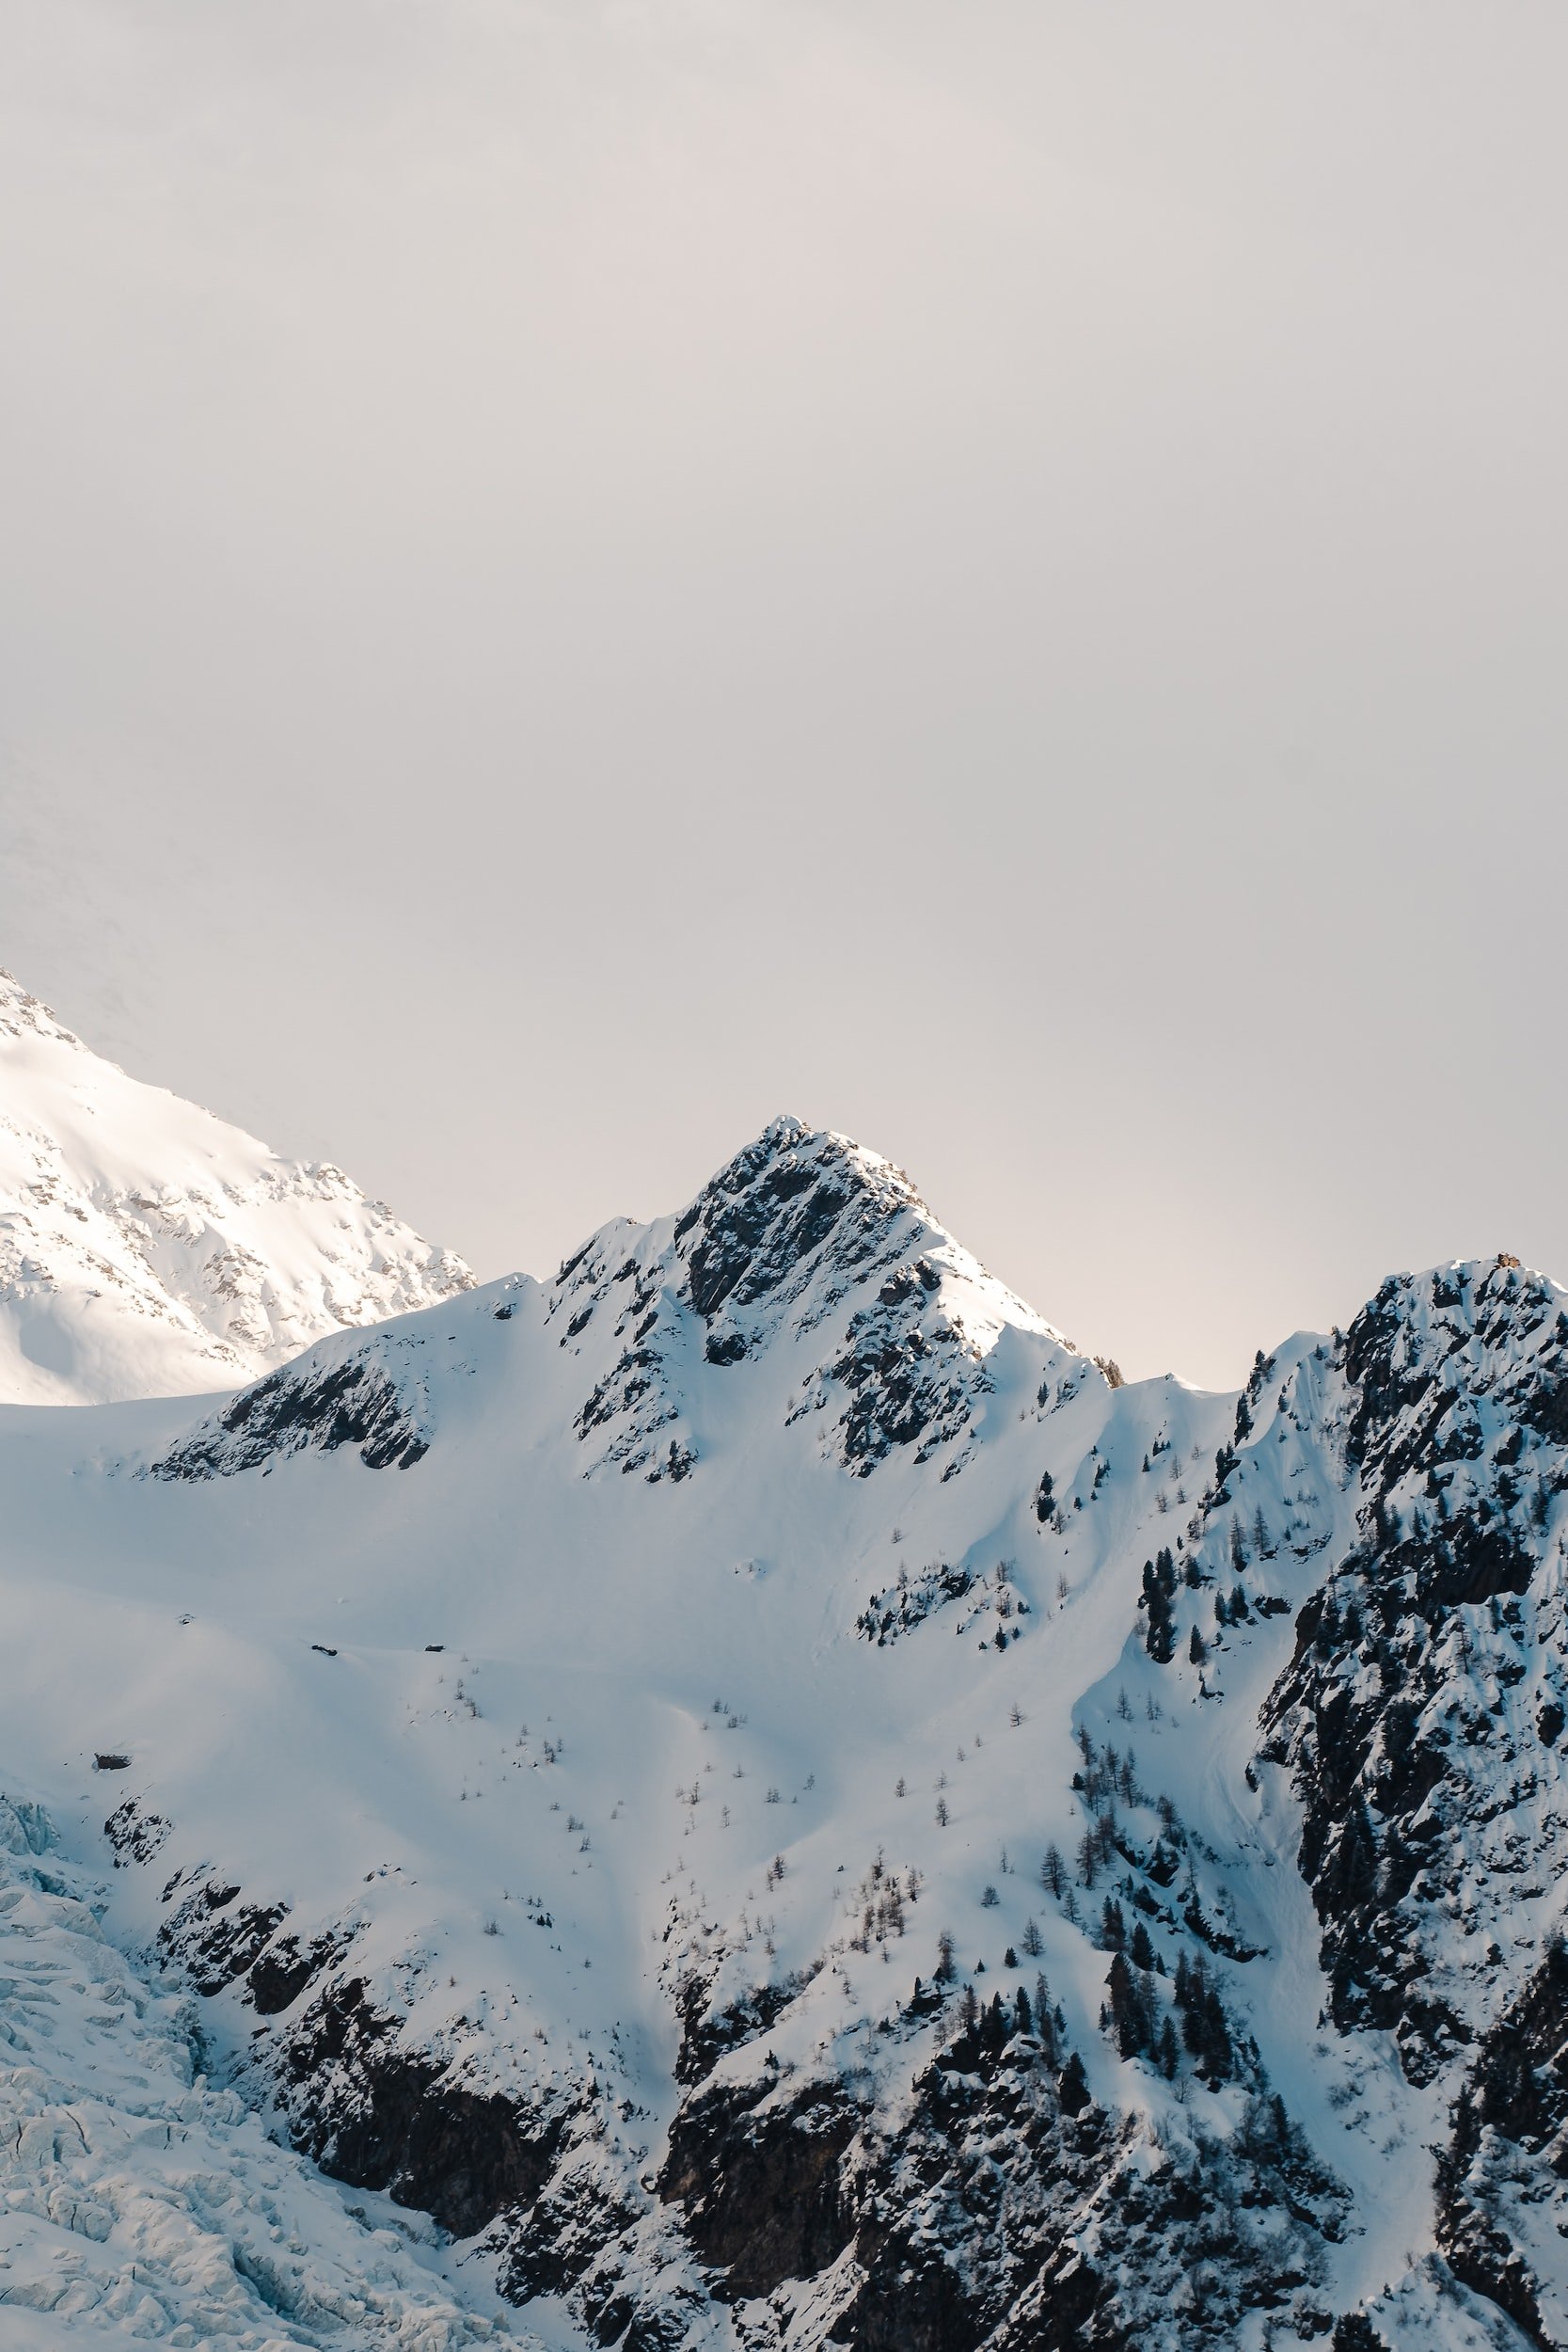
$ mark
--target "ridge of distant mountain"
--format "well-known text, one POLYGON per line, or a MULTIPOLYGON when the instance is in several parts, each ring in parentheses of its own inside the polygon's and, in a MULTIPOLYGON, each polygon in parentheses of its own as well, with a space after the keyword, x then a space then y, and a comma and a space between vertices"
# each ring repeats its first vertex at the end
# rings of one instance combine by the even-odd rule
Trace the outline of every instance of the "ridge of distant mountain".
POLYGON ((250 1136, 169 1093, 135 1080, 92 1052, 9 975, 0 973, 0 1398, 22 1403, 79 1403, 234 1388, 330 1331, 431 1304, 470 1284, 463 1261, 430 1246, 334 1166, 283 1161, 250 1136))

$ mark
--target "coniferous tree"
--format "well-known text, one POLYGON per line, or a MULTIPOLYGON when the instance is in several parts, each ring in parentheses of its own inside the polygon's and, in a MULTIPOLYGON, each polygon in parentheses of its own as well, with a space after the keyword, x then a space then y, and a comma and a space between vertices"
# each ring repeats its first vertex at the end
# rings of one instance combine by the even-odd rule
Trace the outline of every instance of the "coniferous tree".
POLYGON ((1159 1562, 1146 1562, 1143 1573, 1143 1590, 1147 1617, 1145 1634, 1146 1647, 1149 1656, 1160 1663, 1169 1662, 1174 1649, 1174 1628, 1170 1595, 1174 1573, 1168 1585, 1159 1564, 1170 1556, 1162 1552, 1159 1562))
POLYGON ((1228 2026, 1217 1990, 1211 1981, 1201 1957, 1186 1971, 1184 1992, 1180 1970, 1176 1996, 1182 2016, 1182 2039, 1203 2073, 1213 2080, 1224 2080, 1233 2070, 1233 2051, 1228 2026))
POLYGON ((1043 1977, 1037 1977, 1035 2006, 1036 2030, 1040 2042, 1043 2063, 1053 2068, 1059 2063, 1061 2034, 1050 2003, 1048 1991, 1043 1977))
POLYGON ((1189 1650, 1189 1659, 1194 1665, 1200 1665, 1206 1661, 1207 1649, 1198 1629, 1195 1623, 1192 1630, 1189 1650))
POLYGON ((1110 2009, 1120 2056, 1126 2059, 1148 2050, 1152 2034, 1148 2000, 1124 1952, 1119 1949, 1114 1954, 1107 1981, 1110 1996, 1110 2009))
POLYGON ((1333 2352, 1389 2352, 1386 2341, 1375 2328, 1364 2313, 1359 2312, 1344 2315, 1337 2321, 1331 2342, 1333 2352))
POLYGON ((1075 2050, 1070 2054, 1058 2078, 1058 2095, 1062 2108, 1069 2116, 1076 2116, 1089 2103, 1090 2094, 1081 2057, 1075 2050))

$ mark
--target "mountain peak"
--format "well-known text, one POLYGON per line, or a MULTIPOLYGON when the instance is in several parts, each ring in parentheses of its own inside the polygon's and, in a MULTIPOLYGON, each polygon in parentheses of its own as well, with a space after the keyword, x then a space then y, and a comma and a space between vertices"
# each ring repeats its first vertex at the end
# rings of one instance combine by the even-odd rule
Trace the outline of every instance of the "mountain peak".
POLYGON ((710 1180, 675 1222, 673 1240, 686 1263, 689 1303, 710 1327, 727 1305, 735 1315, 780 1291, 807 1259, 828 1248, 842 1273, 865 1264, 888 1237, 896 1219, 908 1216, 930 1222, 929 1212, 907 1179, 890 1164, 836 1133, 809 1130, 797 1119, 778 1119, 710 1180))
POLYGON ((64 1025, 44 1002, 32 994, 8 968, 0 966, 0 1032, 17 1038, 28 1032, 87 1052, 81 1039, 64 1025))
POLYGON ((281 1363, 326 1333, 439 1301, 473 1279, 461 1260, 428 1244, 332 1166, 285 1161, 251 1136, 162 1089, 143 1084, 98 1055, 8 972, 0 974, 0 1398, 31 1403, 90 1402, 232 1388, 281 1363))

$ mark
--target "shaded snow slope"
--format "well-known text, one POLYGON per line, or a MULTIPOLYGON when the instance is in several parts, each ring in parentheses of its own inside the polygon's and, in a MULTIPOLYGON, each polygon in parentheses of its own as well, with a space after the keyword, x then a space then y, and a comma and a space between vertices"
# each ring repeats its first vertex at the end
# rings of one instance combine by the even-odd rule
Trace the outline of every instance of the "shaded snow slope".
POLYGON ((0 1412, 0 1717, 72 1851, 101 1857, 114 1939, 150 1951, 198 2004, 215 2074, 338 2179, 432 2217, 550 2344, 1122 2351, 1310 2344, 1359 2310, 1390 2352, 1563 2342, 1559 2173, 1568 1967, 1553 1956, 1564 1857, 1558 1785, 1568 1298, 1518 1267, 1463 1266, 1389 1285, 1341 1335, 1300 1335, 1259 1360, 1241 1396, 1109 1380, 964 1253, 895 1169, 845 1139, 778 1120, 673 1218, 607 1226, 547 1283, 518 1277, 318 1344, 225 1402, 0 1412))
POLYGON ((328 1332, 427 1305, 466 1286, 471 1278, 459 1259, 433 1248, 332 1166, 284 1162, 249 1136, 161 1089, 139 1083, 95 1055, 8 975, 0 974, 0 1397, 18 1402, 74 1403, 232 1388, 328 1332))

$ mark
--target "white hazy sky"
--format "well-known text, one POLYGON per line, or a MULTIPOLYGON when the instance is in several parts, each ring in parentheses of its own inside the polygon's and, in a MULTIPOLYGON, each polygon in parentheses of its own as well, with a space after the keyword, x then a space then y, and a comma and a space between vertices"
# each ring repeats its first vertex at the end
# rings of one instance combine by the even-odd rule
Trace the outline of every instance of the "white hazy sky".
POLYGON ((851 1132, 901 1162, 964 1241, 1084 1344, 1219 1384, 1294 1326, 1345 1319, 1386 1269, 1502 1247, 1568 1274, 1561 861, 1568 719, 1567 13, 1557 0, 0 0, 0 956, 104 1051, 295 1151, 333 1157, 485 1273, 549 1264, 608 1214, 672 1208, 778 1108, 851 1132))

